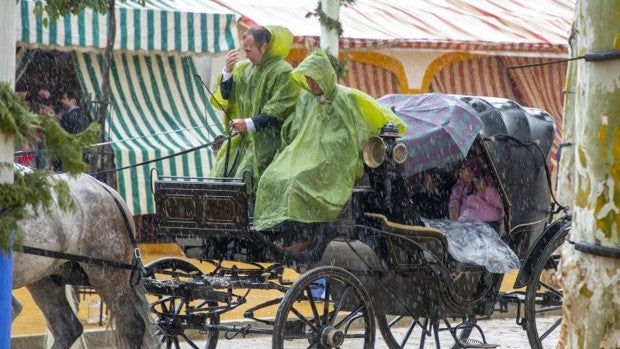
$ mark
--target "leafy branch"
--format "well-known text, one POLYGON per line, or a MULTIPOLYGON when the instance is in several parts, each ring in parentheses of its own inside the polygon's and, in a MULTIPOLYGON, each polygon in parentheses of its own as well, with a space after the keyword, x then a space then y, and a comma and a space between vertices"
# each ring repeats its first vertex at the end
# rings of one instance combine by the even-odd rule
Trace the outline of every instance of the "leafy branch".
MULTIPOLYGON (((322 9, 322 0, 318 0, 317 7, 314 12, 308 12, 305 16, 305 18, 316 17, 318 18, 321 25, 329 30, 337 31, 339 37, 343 35, 343 30, 341 22, 328 16, 322 9)), ((326 52, 331 64, 335 71, 338 79, 346 75, 348 71, 347 64, 347 60, 340 60, 336 57, 327 52, 326 52)), ((355 0, 340 0, 340 7, 347 7, 353 5, 355 2, 355 0)))
MULTIPOLYGON (((98 124, 92 124, 82 133, 75 135, 69 134, 51 117, 31 113, 26 107, 22 98, 13 92, 11 86, 5 82, 0 82, 0 133, 9 138, 13 138, 18 144, 31 141, 42 135, 42 146, 53 155, 58 157, 63 164, 63 168, 70 174, 74 175, 85 170, 87 166, 82 160, 81 148, 96 141, 99 130, 98 124)), ((36 213, 40 208, 45 212, 50 210, 55 192, 60 209, 69 210, 73 205, 66 182, 53 179, 50 172, 44 171, 14 171, 14 183, 0 184, 0 251, 8 251, 11 232, 16 232, 16 240, 18 247, 21 235, 18 222, 28 214, 27 206, 31 206, 36 213)), ((0 163, 2 167, 12 169, 13 163, 0 163)))
MULTIPOLYGON (((323 26, 329 30, 333 30, 337 32, 338 36, 342 36, 343 30, 341 22, 330 17, 322 10, 322 0, 319 0, 316 8, 314 12, 308 12, 304 18, 317 17, 322 26, 323 26)), ((355 3, 355 0, 340 0, 340 7, 346 7, 355 3)))
MULTIPOLYGON (((106 14, 108 10, 109 0, 45 0, 45 2, 37 2, 34 11, 34 15, 43 17, 43 23, 46 27, 50 21, 57 21, 60 17, 71 14, 76 15, 87 8, 90 8, 101 14, 106 14)), ((144 6, 147 0, 121 0, 121 2, 125 2, 129 1, 139 5, 144 6)))

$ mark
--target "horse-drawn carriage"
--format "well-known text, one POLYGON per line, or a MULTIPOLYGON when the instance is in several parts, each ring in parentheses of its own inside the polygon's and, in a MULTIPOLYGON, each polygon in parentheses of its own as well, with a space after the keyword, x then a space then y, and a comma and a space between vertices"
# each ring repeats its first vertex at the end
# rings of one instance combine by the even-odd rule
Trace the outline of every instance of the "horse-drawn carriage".
MULTIPOLYGON (((559 327, 562 291, 546 277, 558 264, 557 248, 562 244, 572 219, 554 199, 547 163, 555 129, 552 118, 543 111, 521 107, 510 100, 467 96, 421 95, 417 96, 392 96, 381 101, 400 115, 397 103, 408 103, 414 114, 429 111, 429 98, 441 98, 450 108, 434 111, 445 118, 431 127, 450 134, 450 122, 459 121, 463 111, 473 115, 479 124, 466 123, 460 129, 451 129, 453 138, 462 137, 465 130, 473 136, 462 146, 442 144, 438 136, 426 134, 415 124, 402 138, 387 124, 378 137, 369 141, 364 153, 365 171, 340 217, 334 222, 318 224, 299 224, 287 222, 269 231, 252 230, 253 195, 249 178, 174 178, 159 176, 154 182, 159 233, 174 239, 188 257, 212 265, 207 272, 184 259, 167 258, 147 264, 144 282, 161 340, 169 349, 185 341, 196 347, 188 332, 194 329, 206 334, 207 348, 215 348, 222 331, 229 335, 254 333, 272 334, 274 348, 301 346, 315 348, 373 348, 377 326, 390 348, 423 347, 426 339, 433 338, 436 347, 489 347, 475 318, 490 316, 496 310, 515 309, 517 321, 527 332, 532 348, 541 348, 550 331, 559 327), (511 292, 499 291, 505 272, 492 271, 483 263, 455 258, 452 237, 427 219, 422 226, 410 219, 421 212, 423 203, 412 200, 421 183, 421 172, 442 178, 440 190, 446 194, 457 177, 460 164, 467 159, 476 159, 486 169, 502 199, 504 209, 498 232, 499 241, 517 255, 520 267, 511 292), (251 290, 270 290, 277 295, 246 310, 243 316, 257 324, 240 327, 220 322, 222 314, 244 305, 251 290), (312 247, 302 252, 281 247, 292 236, 313 239, 312 247), (539 319, 549 310, 558 318, 548 328, 542 329, 539 319), (301 274, 293 283, 284 276, 288 266, 301 274), (277 308, 275 318, 261 315, 264 309, 277 308), (453 114, 448 109, 457 107, 460 111, 453 114)), ((484 257, 495 251, 470 251, 484 257)), ((448 217, 439 217, 438 222, 449 225, 448 217)))

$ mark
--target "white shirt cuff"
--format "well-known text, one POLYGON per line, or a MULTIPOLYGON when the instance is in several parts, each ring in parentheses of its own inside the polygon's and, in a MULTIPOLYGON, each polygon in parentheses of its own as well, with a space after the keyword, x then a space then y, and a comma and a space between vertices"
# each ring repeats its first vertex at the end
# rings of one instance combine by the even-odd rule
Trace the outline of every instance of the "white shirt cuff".
POLYGON ((246 124, 247 132, 255 132, 256 130, 255 126, 252 119, 250 118, 245 118, 244 120, 246 124))
POLYGON ((221 81, 223 82, 228 80, 232 77, 232 73, 231 72, 227 72, 224 70, 223 69, 222 75, 222 79, 221 81))

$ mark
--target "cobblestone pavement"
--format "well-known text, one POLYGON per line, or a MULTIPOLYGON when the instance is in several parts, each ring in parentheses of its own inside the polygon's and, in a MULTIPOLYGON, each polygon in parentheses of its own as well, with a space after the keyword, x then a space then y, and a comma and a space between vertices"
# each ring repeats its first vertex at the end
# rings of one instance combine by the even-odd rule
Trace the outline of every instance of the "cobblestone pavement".
MULTIPOLYGON (((530 348, 526 332, 521 327, 516 324, 514 318, 502 319, 480 320, 478 323, 483 330, 488 342, 494 344, 498 344, 500 349, 525 349, 530 348)), ((217 346, 218 349, 248 349, 271 348, 271 337, 267 336, 254 336, 243 338, 237 338, 230 340, 220 339, 217 346)), ((377 330, 376 342, 375 349, 388 349, 379 332, 377 330)), ((555 343, 557 339, 558 330, 552 334, 553 337, 548 338, 549 348, 555 348, 555 343)), ((427 340, 425 348, 434 349, 434 343, 427 340)), ((199 342, 199 347, 204 348, 205 342, 199 342)), ((190 348, 190 345, 182 345, 181 348, 190 348)), ((412 348, 418 348, 417 344, 409 346, 412 348)), ((405 331, 403 329, 396 331, 405 331)), ((471 338, 475 338, 473 334, 471 338)), ((348 348, 344 345, 343 348, 348 348)))

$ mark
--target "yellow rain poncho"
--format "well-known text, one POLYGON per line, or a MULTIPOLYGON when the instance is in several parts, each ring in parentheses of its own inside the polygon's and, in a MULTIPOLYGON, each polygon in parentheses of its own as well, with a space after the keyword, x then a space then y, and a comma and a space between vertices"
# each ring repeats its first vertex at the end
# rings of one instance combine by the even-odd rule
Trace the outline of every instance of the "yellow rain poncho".
MULTIPOLYGON (((225 114, 224 122, 228 132, 229 122, 235 118, 249 118, 262 113, 276 118, 283 122, 288 115, 293 111, 299 92, 299 87, 290 79, 291 65, 284 60, 292 45, 292 33, 284 27, 274 26, 267 28, 272 35, 266 51, 260 63, 255 66, 247 59, 236 63, 232 72, 233 84, 232 92, 228 100, 223 99, 219 90, 221 75, 217 78, 217 89, 210 103, 215 107, 224 110, 225 114)), ((272 160, 280 145, 280 127, 270 127, 253 132, 248 132, 237 135, 232 139, 227 162, 226 157, 228 143, 224 144, 218 153, 215 165, 210 174, 213 178, 224 176, 242 178, 245 170, 252 170, 255 185, 263 171, 272 160), (224 174, 226 161, 229 166, 224 174)))
POLYGON ((370 136, 377 135, 384 124, 391 120, 398 128, 401 133, 405 131, 406 126, 398 117, 375 102, 373 98, 360 91, 337 84, 336 75, 325 53, 320 48, 306 58, 291 74, 296 82, 303 88, 293 115, 287 120, 282 130, 283 149, 265 171, 259 182, 256 194, 254 230, 264 230, 287 220, 307 223, 332 221, 336 219, 351 195, 355 182, 363 173, 362 151, 364 143, 370 136), (312 94, 306 80, 306 76, 317 82, 324 94, 320 97, 312 94))

